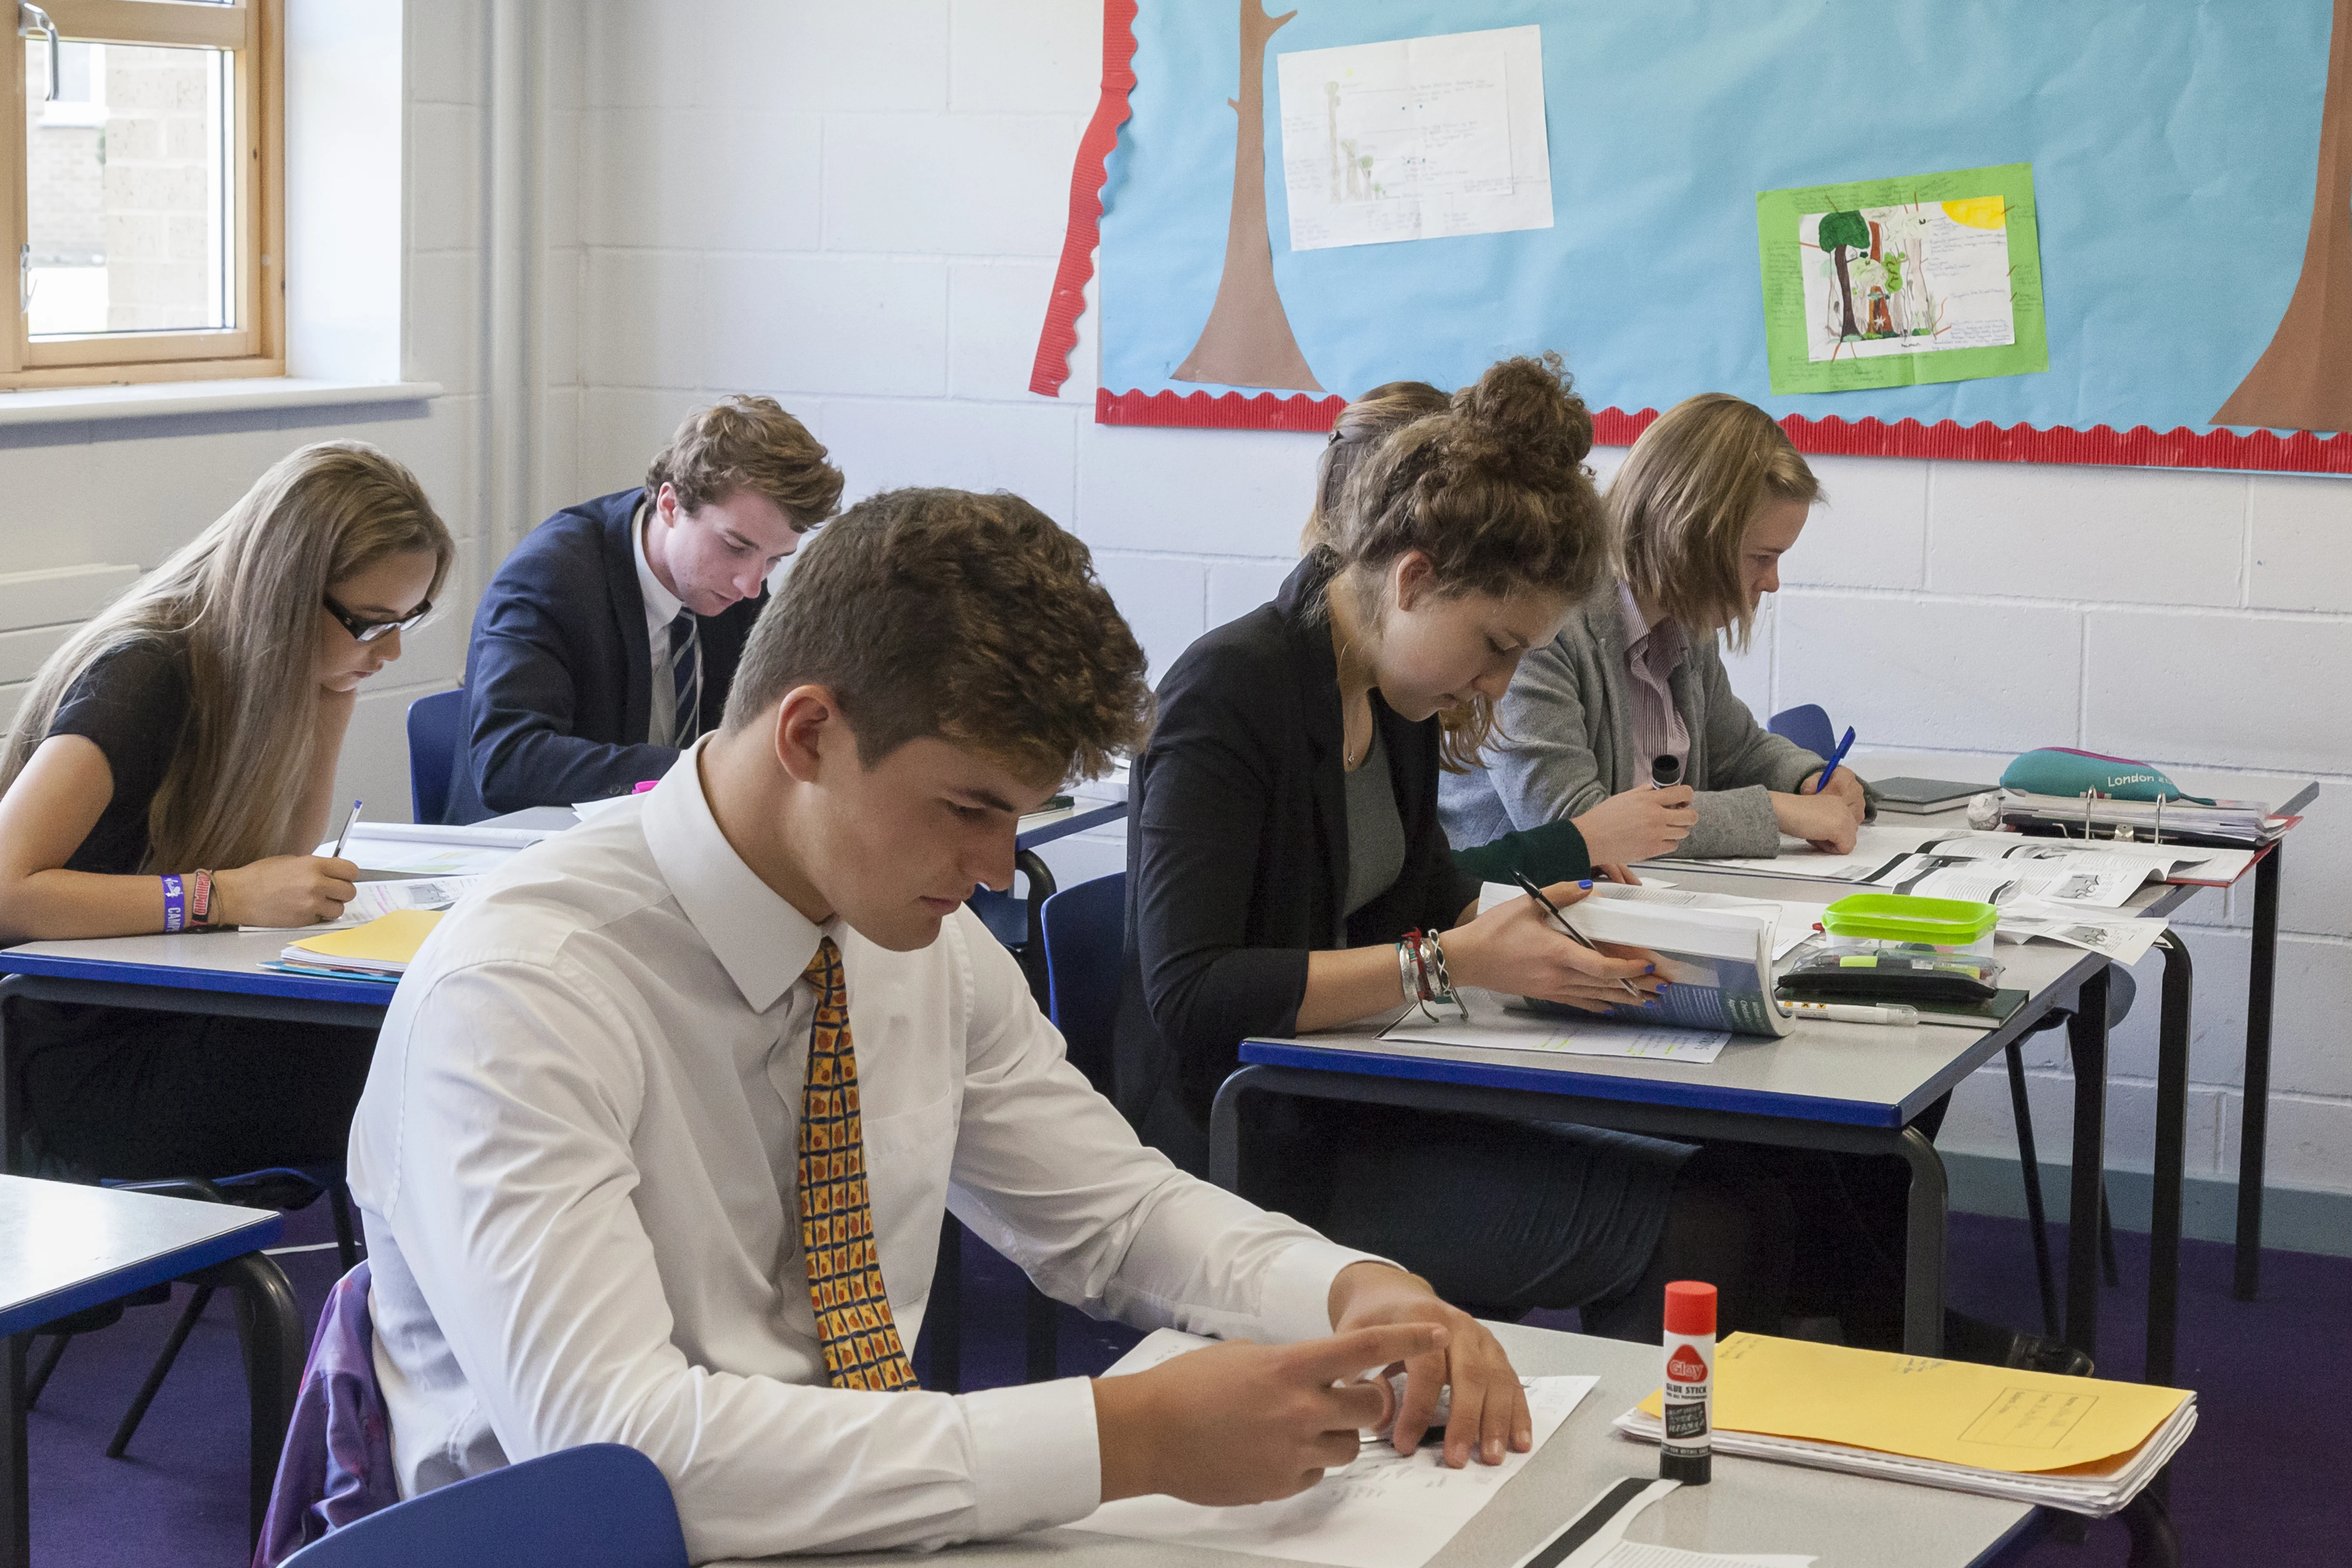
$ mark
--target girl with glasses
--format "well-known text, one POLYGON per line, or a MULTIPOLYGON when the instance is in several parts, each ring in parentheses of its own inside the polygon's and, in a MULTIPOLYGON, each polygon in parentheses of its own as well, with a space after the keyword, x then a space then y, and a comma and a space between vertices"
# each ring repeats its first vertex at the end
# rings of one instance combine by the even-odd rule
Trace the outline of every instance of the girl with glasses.
MULTIPOLYGON (((0 752, 0 943, 195 930, 222 925, 299 925, 334 918, 354 894, 355 865, 309 852, 327 833, 337 760, 361 686, 393 661, 447 575, 455 546, 416 480, 402 465, 363 443, 308 445, 280 461, 202 534, 75 633, 39 670, 0 752)), ((54 1174, 139 1178, 338 1160, 369 1058, 373 1030, 19 1001, 10 1025, 31 1042, 26 1081, 35 1163, 54 1174)))

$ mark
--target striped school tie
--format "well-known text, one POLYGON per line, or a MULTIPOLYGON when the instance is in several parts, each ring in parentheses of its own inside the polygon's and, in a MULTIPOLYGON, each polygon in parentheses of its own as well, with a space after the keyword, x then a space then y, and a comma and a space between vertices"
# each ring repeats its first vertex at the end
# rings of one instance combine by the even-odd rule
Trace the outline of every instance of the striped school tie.
POLYGON ((856 1066, 842 957, 833 937, 824 936, 803 977, 817 993, 798 1143, 798 1197, 806 1273, 829 1382, 836 1388, 885 1391, 916 1388, 918 1384, 895 1323, 878 1262, 865 1165, 856 1066))
POLYGON ((682 609, 668 627, 669 664, 675 695, 673 745, 682 749, 692 743, 698 732, 698 711, 701 685, 697 620, 693 611, 682 609))

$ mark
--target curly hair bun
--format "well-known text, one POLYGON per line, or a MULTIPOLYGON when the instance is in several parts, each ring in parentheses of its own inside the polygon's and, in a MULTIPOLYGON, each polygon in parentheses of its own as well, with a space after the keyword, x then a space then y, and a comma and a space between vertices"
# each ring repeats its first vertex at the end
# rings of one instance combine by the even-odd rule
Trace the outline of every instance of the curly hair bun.
POLYGON ((1539 357, 1523 356, 1503 360, 1487 368, 1476 382, 1454 394, 1453 412, 1458 416, 1453 442, 1459 457, 1496 474, 1538 486, 1552 481, 1559 469, 1580 466, 1593 446, 1594 425, 1588 407, 1572 389, 1572 381, 1559 354, 1548 350, 1539 357))

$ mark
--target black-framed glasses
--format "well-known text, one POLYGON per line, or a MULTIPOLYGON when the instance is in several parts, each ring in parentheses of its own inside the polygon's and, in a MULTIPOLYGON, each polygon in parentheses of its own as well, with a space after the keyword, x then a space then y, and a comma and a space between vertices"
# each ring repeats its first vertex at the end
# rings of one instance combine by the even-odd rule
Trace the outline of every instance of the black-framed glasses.
POLYGON ((403 632, 414 628, 429 615, 433 608, 430 599, 422 602, 406 617, 394 621, 373 621, 361 618, 343 607, 330 594, 322 597, 324 608, 357 642, 367 643, 393 632, 403 632))

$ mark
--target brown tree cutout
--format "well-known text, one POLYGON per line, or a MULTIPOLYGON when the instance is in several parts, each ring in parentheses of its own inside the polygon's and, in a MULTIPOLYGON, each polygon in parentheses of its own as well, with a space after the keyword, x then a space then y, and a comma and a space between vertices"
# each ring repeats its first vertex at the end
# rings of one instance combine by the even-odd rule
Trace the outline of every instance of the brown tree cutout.
POLYGON ((1266 45, 1276 31, 1297 15, 1295 10, 1276 18, 1265 14, 1260 0, 1240 0, 1240 81, 1237 99, 1228 100, 1239 120, 1228 239, 1222 277, 1210 316, 1195 346, 1171 379, 1178 381, 1323 392, 1298 349, 1281 301, 1272 267, 1270 236, 1265 210, 1264 77, 1266 45))
POLYGON ((2239 387, 2210 420, 2214 424, 2330 432, 2352 430, 2352 0, 2336 0, 2317 163, 2317 188, 2302 273, 2270 345, 2239 387))

